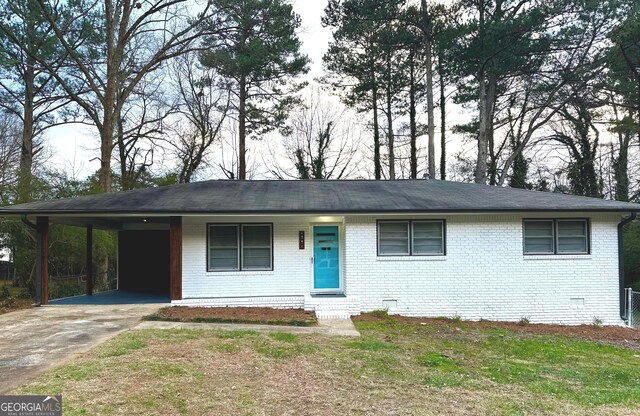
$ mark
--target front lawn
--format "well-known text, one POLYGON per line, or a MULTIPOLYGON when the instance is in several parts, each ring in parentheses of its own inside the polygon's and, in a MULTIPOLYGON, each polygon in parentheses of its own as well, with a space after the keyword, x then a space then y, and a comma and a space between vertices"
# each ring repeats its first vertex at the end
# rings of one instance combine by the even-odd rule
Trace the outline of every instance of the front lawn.
POLYGON ((14 393, 45 394, 62 394, 66 415, 83 414, 220 414, 296 415, 461 414, 481 415, 558 414, 636 414, 640 404, 640 353, 636 350, 559 335, 542 335, 493 326, 471 325, 462 321, 411 321, 380 316, 373 319, 357 319, 356 324, 363 336, 355 339, 276 332, 264 334, 251 331, 158 330, 128 331, 99 346, 75 361, 52 371, 14 393))

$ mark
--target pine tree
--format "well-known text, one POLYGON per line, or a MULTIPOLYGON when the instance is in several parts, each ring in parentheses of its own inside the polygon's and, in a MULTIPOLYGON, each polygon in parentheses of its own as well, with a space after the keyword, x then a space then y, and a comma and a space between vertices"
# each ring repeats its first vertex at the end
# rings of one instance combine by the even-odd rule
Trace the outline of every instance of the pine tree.
POLYGON ((213 0, 213 6, 219 13, 205 25, 218 33, 205 37, 203 46, 207 49, 201 54, 201 62, 204 66, 215 69, 227 82, 227 86, 235 97, 234 101, 238 119, 238 167, 237 178, 241 180, 247 179, 246 152, 246 142, 248 137, 257 137, 272 130, 283 126, 291 109, 299 104, 299 99, 295 94, 305 85, 294 81, 294 77, 308 72, 308 57, 300 52, 301 43, 295 31, 300 27, 300 17, 293 12, 292 6, 283 0, 213 0))

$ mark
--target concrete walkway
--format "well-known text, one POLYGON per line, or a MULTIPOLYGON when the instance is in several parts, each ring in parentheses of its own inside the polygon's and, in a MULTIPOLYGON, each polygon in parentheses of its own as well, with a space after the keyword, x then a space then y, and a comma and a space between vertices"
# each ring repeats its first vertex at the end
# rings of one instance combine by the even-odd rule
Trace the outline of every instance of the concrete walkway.
POLYGON ((319 319, 318 326, 309 327, 249 324, 204 323, 191 323, 156 321, 145 321, 138 324, 134 329, 179 329, 202 330, 252 330, 258 332, 286 332, 298 334, 320 334, 330 336, 339 336, 358 337, 360 334, 355 327, 350 319, 319 319))
POLYGON ((0 315, 0 394, 4 394, 29 381, 39 374, 72 358, 86 351, 109 338, 138 324, 142 316, 155 312, 162 304, 133 304, 131 305, 79 305, 47 306, 18 311, 0 315))

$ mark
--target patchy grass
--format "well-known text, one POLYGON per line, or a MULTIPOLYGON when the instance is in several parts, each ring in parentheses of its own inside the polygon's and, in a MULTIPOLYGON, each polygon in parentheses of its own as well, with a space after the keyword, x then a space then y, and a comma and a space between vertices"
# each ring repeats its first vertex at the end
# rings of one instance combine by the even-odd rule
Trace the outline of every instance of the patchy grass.
POLYGON ((269 334, 270 337, 276 340, 286 342, 292 343, 297 341, 298 337, 294 334, 289 333, 285 332, 274 332, 269 334))
POLYGON ((234 323, 276 325, 301 326, 313 326, 317 325, 317 319, 315 313, 305 311, 301 309, 279 309, 260 307, 180 307, 166 307, 162 308, 156 313, 143 317, 144 320, 155 321, 185 322, 196 323, 234 323))
POLYGON ((379 314, 372 319, 355 320, 362 337, 354 340, 307 334, 294 335, 285 332, 148 330, 123 333, 69 364, 55 369, 13 393, 48 394, 56 393, 64 396, 65 414, 267 414, 415 414, 490 415, 549 414, 584 415, 635 415, 640 404, 640 354, 634 350, 584 340, 570 336, 526 333, 508 328, 442 319, 421 324, 379 314))
POLYGON ((139 334, 141 333, 130 332, 115 338, 97 348, 103 350, 99 352, 99 357, 103 358, 112 357, 116 357, 129 354, 134 351, 143 348, 147 345, 144 337, 139 334))

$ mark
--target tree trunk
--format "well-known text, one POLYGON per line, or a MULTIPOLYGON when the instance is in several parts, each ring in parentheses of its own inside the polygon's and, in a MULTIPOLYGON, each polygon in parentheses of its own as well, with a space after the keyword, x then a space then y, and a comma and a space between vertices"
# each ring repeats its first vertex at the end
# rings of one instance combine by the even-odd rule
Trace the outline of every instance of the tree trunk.
POLYGON ((112 181, 111 162, 113 138, 114 131, 113 114, 110 110, 113 107, 105 105, 104 114, 104 121, 103 128, 100 132, 101 142, 100 151, 101 149, 101 164, 99 172, 99 183, 102 191, 106 193, 111 192, 112 188, 112 181))
POLYGON ((116 22, 113 4, 111 0, 105 1, 106 33, 106 51, 107 65, 106 83, 103 101, 103 125, 100 132, 101 142, 100 150, 101 152, 101 164, 99 172, 99 180, 100 186, 103 192, 111 192, 112 188, 112 183, 111 160, 113 145, 113 138, 115 127, 115 111, 118 80, 119 61, 115 43, 116 22))
POLYGON ((414 56, 412 52, 409 58, 410 62, 410 86, 409 97, 410 101, 409 106, 410 128, 410 179, 417 179, 417 134, 416 111, 416 98, 415 77, 414 56))
POLYGON ((628 164, 628 147, 630 132, 618 133, 622 136, 619 140, 620 147, 618 156, 614 163, 614 176, 616 184, 615 197, 617 201, 629 201, 629 187, 628 164))
POLYGON ((389 178, 392 180, 396 179, 395 168, 395 159, 394 138, 392 112, 392 107, 391 92, 389 88, 387 88, 387 118, 388 140, 389 162, 389 178))
POLYGON ((239 119, 238 144, 238 180, 246 180, 246 117, 247 119, 246 110, 246 102, 247 98, 246 83, 246 79, 244 75, 241 75, 239 83, 239 109, 238 113, 239 119))
POLYGON ((426 84, 428 127, 428 175, 429 179, 435 179, 435 127, 434 110, 433 87, 433 71, 432 44, 430 39, 428 36, 426 46, 426 84))
POLYGON ((484 73, 479 78, 479 125, 477 141, 478 141, 478 145, 477 160, 474 174, 475 182, 483 184, 486 183, 487 163, 488 140, 487 135, 487 115, 488 111, 487 106, 487 94, 484 73))
POLYGON ((18 203, 30 202, 32 198, 32 194, 31 190, 32 186, 33 148, 34 110, 35 72, 34 67, 35 63, 31 55, 27 55, 27 67, 24 75, 25 87, 25 91, 23 115, 23 124, 21 148, 21 155, 19 169, 17 200, 18 203))
MULTIPOLYGON (((487 101, 486 69, 484 67, 479 70, 478 78, 479 98, 478 100, 479 112, 478 146, 477 159, 474 174, 475 183, 486 183, 488 142, 487 131, 488 114, 487 101)), ((478 4, 479 18, 478 27, 480 46, 484 48, 485 35, 484 18, 485 14, 484 5, 484 0, 480 0, 478 4)))
POLYGON ((387 56, 387 69, 386 102, 387 118, 388 140, 389 162, 389 179, 393 180, 396 179, 395 168, 395 157, 394 138, 393 125, 392 102, 392 93, 391 84, 392 80, 391 71, 391 55, 388 51, 387 56))
POLYGON ((381 180, 381 166, 380 143, 380 135, 378 115, 378 92, 376 82, 375 73, 372 72, 372 79, 373 83, 372 96, 373 118, 374 140, 374 175, 376 180, 381 180))
MULTIPOLYGON (((440 142, 441 151, 440 158, 440 180, 446 180, 446 102, 445 89, 444 72, 440 62, 439 67, 439 75, 440 97, 440 101, 439 105, 440 109, 440 117, 441 127, 440 131, 441 135, 440 142)), ((441 62, 442 58, 441 56, 438 61, 441 62)))
POLYGON ((512 152, 516 154, 512 166, 512 173, 509 182, 509 186, 513 188, 519 188, 526 189, 527 185, 528 163, 521 151, 520 153, 518 150, 520 143, 519 141, 512 137, 510 145, 511 145, 512 152))
POLYGON ((122 190, 128 190, 133 189, 132 183, 127 167, 127 158, 125 145, 124 140, 124 132, 123 125, 121 117, 118 117, 117 123, 117 135, 116 140, 120 162, 121 186, 122 190))

